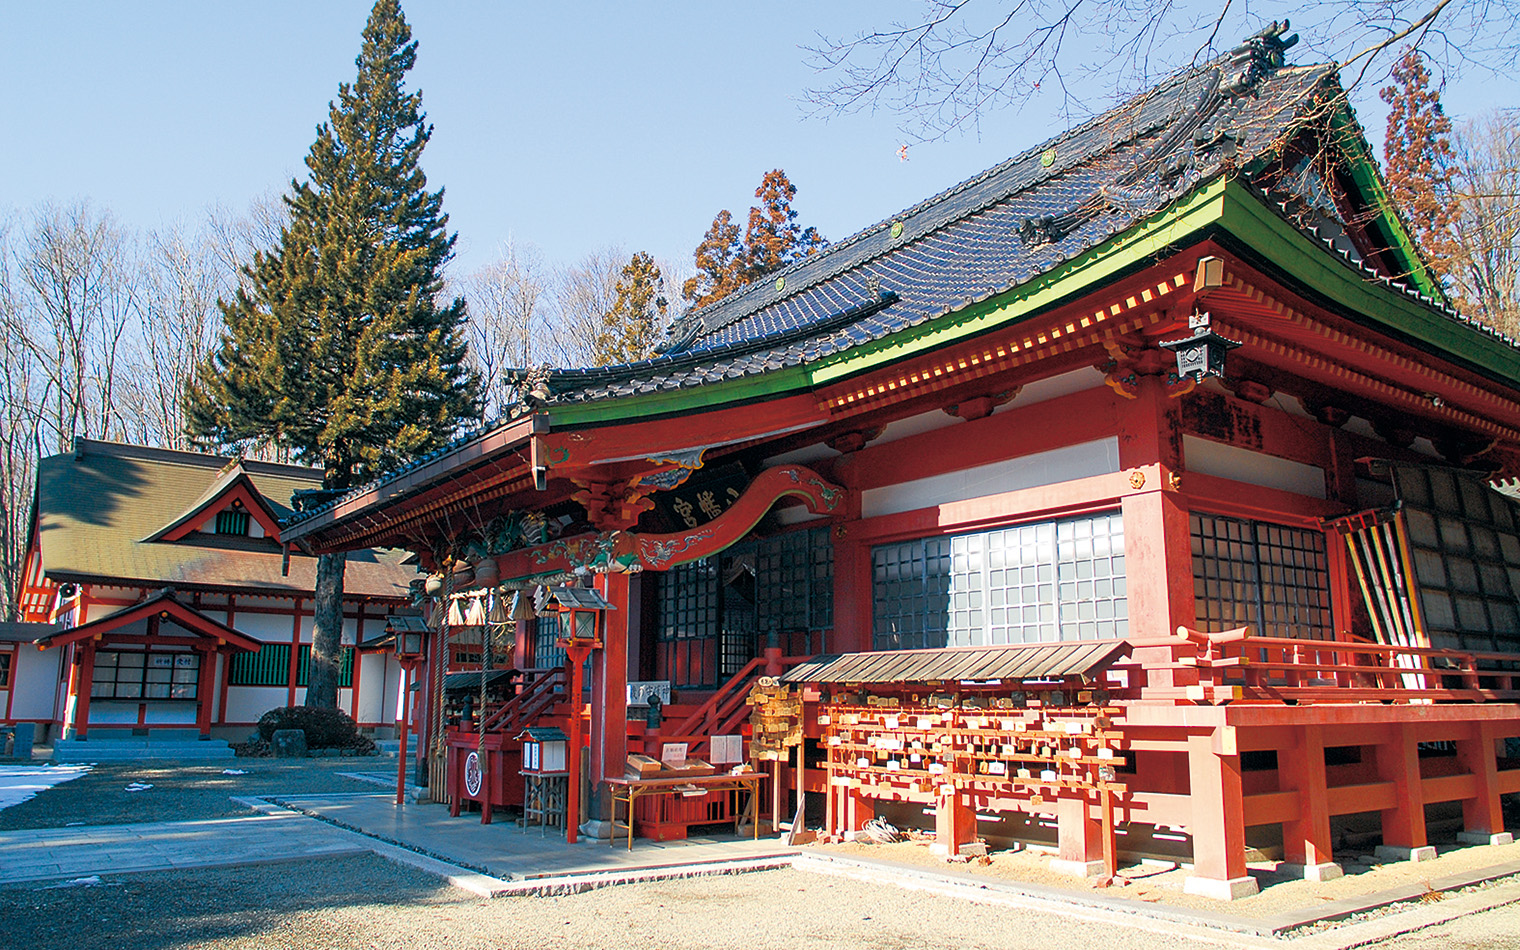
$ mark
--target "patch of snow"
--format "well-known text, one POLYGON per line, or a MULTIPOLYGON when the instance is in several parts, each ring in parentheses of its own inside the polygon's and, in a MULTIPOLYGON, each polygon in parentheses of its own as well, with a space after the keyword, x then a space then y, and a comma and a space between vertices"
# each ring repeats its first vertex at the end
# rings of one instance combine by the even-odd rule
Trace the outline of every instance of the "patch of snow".
POLYGON ((90 770, 90 765, 45 766, 22 765, 0 765, 0 810, 28 800, 52 786, 77 778, 90 770))

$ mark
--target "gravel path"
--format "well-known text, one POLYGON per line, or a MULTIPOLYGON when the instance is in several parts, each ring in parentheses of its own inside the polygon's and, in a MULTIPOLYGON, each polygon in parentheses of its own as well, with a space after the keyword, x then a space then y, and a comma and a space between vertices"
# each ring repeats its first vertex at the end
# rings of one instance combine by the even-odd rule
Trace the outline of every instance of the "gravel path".
POLYGON ((79 824, 93 825, 206 819, 248 815, 250 810, 230 800, 230 796, 347 792, 374 792, 377 786, 343 777, 337 773, 394 769, 394 760, 378 757, 297 760, 241 759, 209 763, 109 763, 96 765, 85 775, 56 786, 28 801, 0 810, 0 831, 57 827, 79 824), (153 787, 127 792, 134 783, 153 787), (244 771, 243 775, 225 775, 227 769, 244 771))
MULTIPOLYGON (((0 886, 0 930, 6 945, 34 950, 78 950, 81 934, 89 934, 89 945, 135 950, 197 947, 215 950, 446 947, 454 950, 563 947, 584 950, 732 948, 736 950, 832 950, 843 947, 871 950, 997 950, 1019 948, 1046 950, 1200 950, 1220 944, 1004 907, 995 907, 791 870, 625 886, 567 897, 480 899, 467 897, 430 877, 371 856, 243 868, 108 876, 98 885, 46 889, 37 885, 0 886)), ((1373 946, 1389 950, 1495 950, 1516 947, 1520 912, 1513 906, 1466 917, 1429 934, 1373 946)))

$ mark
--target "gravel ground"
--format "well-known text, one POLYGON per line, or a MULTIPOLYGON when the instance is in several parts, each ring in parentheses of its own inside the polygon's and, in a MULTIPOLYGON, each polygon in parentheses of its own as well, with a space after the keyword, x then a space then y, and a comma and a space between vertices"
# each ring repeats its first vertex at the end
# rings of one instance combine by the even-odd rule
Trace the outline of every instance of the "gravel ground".
MULTIPOLYGON (((567 897, 478 899, 441 885, 436 879, 372 856, 243 868, 106 876, 99 885, 49 889, 38 885, 0 886, 0 930, 6 945, 31 950, 76 950, 87 933, 90 945, 123 950, 298 948, 305 950, 447 946, 452 950, 564 947, 585 950, 732 948, 739 950, 828 950, 843 947, 889 950, 1036 948, 1040 950, 1199 950, 1217 943, 988 905, 790 870, 624 886, 567 897)), ((1520 912, 1513 906, 1466 917, 1413 942, 1410 937, 1375 946, 1389 950, 1497 950, 1516 947, 1520 912)))
POLYGON ((250 814, 250 810, 229 800, 231 796, 375 791, 378 786, 339 776, 340 772, 395 770, 394 758, 366 757, 304 760, 238 759, 212 763, 111 763, 95 765, 88 774, 52 788, 29 801, 0 810, 0 831, 57 827, 78 824, 95 825, 222 818, 250 814), (152 785, 151 789, 129 792, 125 788, 134 783, 152 785), (244 775, 223 775, 223 769, 244 770, 244 775))
POLYGON ((1262 888, 1258 895, 1224 904, 1216 900, 1183 893, 1184 882, 1191 872, 1181 868, 1165 871, 1143 865, 1119 869, 1119 880, 1114 887, 1099 889, 1096 882, 1050 872, 1050 855, 1032 851, 992 852, 990 864, 949 864, 919 843, 866 844, 819 845, 819 851, 919 865, 932 870, 947 869, 1005 880, 1097 893, 1178 907, 1220 912, 1243 917, 1264 918, 1291 911, 1310 910, 1328 901, 1364 896, 1406 885, 1426 882, 1460 872, 1474 871, 1520 860, 1520 843, 1498 846, 1441 846, 1436 861, 1375 864, 1370 856, 1343 855, 1346 877, 1327 882, 1314 882, 1270 871, 1276 863, 1250 865, 1262 888))

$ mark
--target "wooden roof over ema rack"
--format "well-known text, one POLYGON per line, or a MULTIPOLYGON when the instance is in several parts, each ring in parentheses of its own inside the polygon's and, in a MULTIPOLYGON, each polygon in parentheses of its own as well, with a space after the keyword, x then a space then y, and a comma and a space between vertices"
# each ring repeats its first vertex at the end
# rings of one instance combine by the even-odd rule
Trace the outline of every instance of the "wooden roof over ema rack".
POLYGON ((837 683, 868 684, 1057 679, 1071 676, 1094 677, 1131 652, 1128 642, 1111 640, 1098 642, 1038 643, 990 647, 975 647, 822 655, 792 668, 781 677, 784 683, 837 683))

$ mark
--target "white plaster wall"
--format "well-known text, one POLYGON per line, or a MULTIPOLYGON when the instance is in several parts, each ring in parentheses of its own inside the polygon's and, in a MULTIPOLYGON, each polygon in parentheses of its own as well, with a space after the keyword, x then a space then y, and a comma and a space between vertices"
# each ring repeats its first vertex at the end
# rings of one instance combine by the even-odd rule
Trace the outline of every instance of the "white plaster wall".
MULTIPOLYGON (((165 703, 155 703, 151 702, 146 704, 145 716, 146 724, 151 726, 160 725, 197 725, 197 704, 185 702, 165 703)), ((91 710, 91 723, 96 722, 93 703, 91 710)))
POLYGON ((397 674, 389 666, 387 653, 367 653, 356 657, 360 683, 360 693, 355 719, 361 723, 393 722, 395 683, 389 681, 397 674))
POLYGON ((291 643, 293 619, 288 615, 244 613, 235 610, 233 628, 264 643, 291 643))
POLYGON ((1321 468, 1246 449, 1192 436, 1184 436, 1183 448, 1187 471, 1210 475, 1322 499, 1326 497, 1325 473, 1321 468))
POLYGON ((865 491, 862 495, 862 517, 870 517, 907 511, 1119 471, 1118 441, 1116 437, 1102 439, 865 491))
POLYGON ((1046 401, 1090 389, 1104 387, 1105 374, 1094 368, 1088 367, 1026 384, 1014 400, 995 409, 994 414, 1046 401))
POLYGON ((59 691, 60 664, 64 651, 58 647, 44 651, 25 643, 16 654, 16 666, 13 672, 12 718, 20 720, 54 720, 58 714, 55 707, 59 691))
MULTIPOLYGON (((93 726, 100 725, 135 725, 138 720, 138 711, 139 703, 135 701, 125 702, 108 700, 92 699, 89 708, 89 724, 93 726)), ((153 708, 159 704, 150 702, 148 712, 149 722, 153 721, 153 708)))
POLYGON ((286 705, 287 691, 285 687, 265 687, 229 686, 227 692, 227 714, 221 718, 226 722, 232 724, 250 724, 256 722, 263 713, 275 707, 282 707, 286 705))

